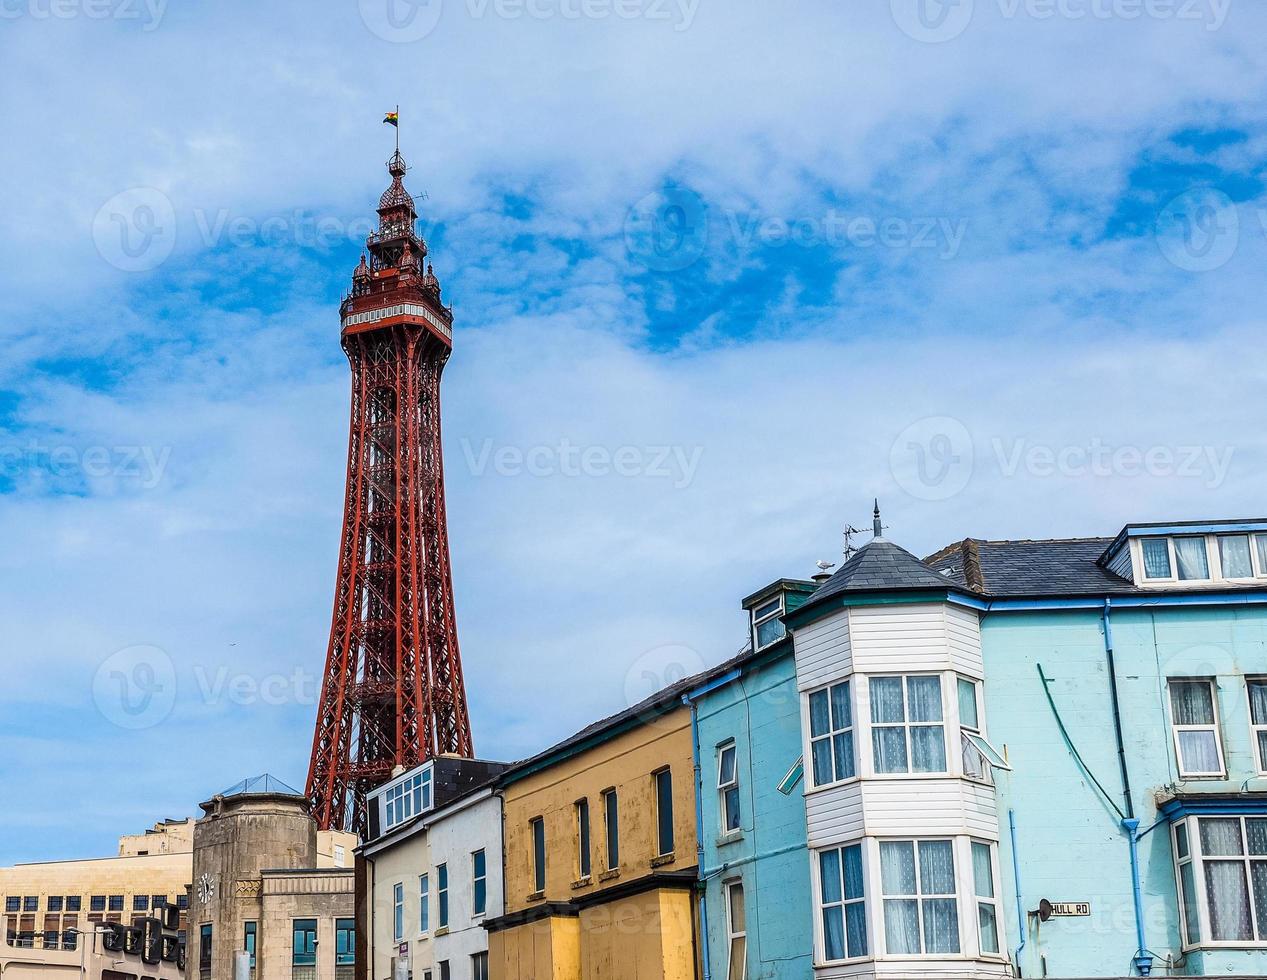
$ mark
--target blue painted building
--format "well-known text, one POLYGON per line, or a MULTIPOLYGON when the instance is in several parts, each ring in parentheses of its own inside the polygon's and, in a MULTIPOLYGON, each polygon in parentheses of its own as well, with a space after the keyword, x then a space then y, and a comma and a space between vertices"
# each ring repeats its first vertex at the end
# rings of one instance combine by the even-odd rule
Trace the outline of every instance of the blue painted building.
POLYGON ((701 862, 709 978, 814 977, 819 980, 925 977, 955 978, 1267 975, 1267 521, 1127 526, 1114 538, 999 542, 965 539, 922 561, 883 537, 877 516, 874 540, 855 552, 825 584, 779 582, 748 599, 754 649, 693 694, 701 776, 701 862), (733 966, 739 937, 746 971, 733 966), (733 898, 744 898, 738 930, 733 898))
POLYGON ((1001 841, 1008 896, 1011 940, 1014 961, 1026 976, 1205 975, 1267 975, 1267 522, 1216 522, 1178 525, 1129 525, 1114 539, 1019 542, 963 541, 930 558, 928 564, 972 591, 980 615, 987 723, 1012 768, 996 776, 1000 812, 1011 817, 1001 841))
POLYGON ((811 974, 812 924, 804 805, 801 795, 801 719, 791 639, 786 636, 781 616, 798 606, 815 589, 815 583, 781 580, 743 600, 751 627, 751 648, 730 670, 686 695, 693 710, 700 768, 699 828, 701 889, 701 955, 706 980, 802 980, 811 974))

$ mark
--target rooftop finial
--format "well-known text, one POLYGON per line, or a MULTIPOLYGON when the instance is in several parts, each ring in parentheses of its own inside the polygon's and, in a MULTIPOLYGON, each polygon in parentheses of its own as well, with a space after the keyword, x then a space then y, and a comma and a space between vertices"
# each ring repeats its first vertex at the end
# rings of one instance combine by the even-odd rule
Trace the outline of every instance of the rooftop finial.
POLYGON ((880 514, 880 510, 878 504, 878 498, 875 498, 873 516, 873 534, 875 538, 882 538, 882 526, 880 514))

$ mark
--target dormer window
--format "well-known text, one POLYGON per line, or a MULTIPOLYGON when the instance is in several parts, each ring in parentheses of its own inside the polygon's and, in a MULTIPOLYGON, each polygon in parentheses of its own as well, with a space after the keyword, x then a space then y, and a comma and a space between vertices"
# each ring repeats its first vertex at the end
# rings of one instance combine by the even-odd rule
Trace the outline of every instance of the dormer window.
POLYGON ((1147 538, 1142 541, 1144 572, 1144 577, 1150 579, 1169 579, 1173 577, 1168 538, 1147 538))
POLYGON ((778 596, 754 608, 752 612, 752 624, 754 649, 759 650, 783 638, 786 632, 784 624, 780 618, 784 612, 784 596, 781 592, 778 596))
POLYGON ((1224 535, 1218 537, 1220 561, 1224 578, 1235 579, 1252 579, 1254 575, 1249 536, 1244 534, 1224 535))
POLYGON ((1143 578, 1147 581, 1208 581, 1210 577, 1209 558, 1205 536, 1146 537, 1141 542, 1143 561, 1143 578))
POLYGON ((1177 537, 1172 539, 1175 553, 1177 574, 1180 581, 1197 580, 1205 580, 1210 578, 1206 541, 1205 537, 1177 537))
POLYGON ((430 764, 424 769, 410 774, 394 783, 388 785, 381 793, 379 800, 383 808, 383 830, 387 831, 432 808, 432 793, 433 771, 430 764))

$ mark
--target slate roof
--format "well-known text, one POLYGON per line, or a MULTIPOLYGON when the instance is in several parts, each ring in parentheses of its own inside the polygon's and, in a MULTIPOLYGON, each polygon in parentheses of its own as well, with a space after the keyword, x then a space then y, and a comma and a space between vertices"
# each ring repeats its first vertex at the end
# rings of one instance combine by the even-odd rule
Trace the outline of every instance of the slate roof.
POLYGON ((911 553, 884 538, 875 538, 856 552, 799 608, 807 609, 845 593, 908 590, 945 589, 949 587, 963 587, 963 582, 956 582, 934 570, 911 553))
POLYGON ((1104 537, 1070 539, 993 541, 968 538, 950 545, 926 559, 926 564, 940 572, 945 571, 949 580, 976 593, 987 596, 1074 596, 1132 594, 1146 591, 1099 565, 1098 561, 1115 539, 1104 537))

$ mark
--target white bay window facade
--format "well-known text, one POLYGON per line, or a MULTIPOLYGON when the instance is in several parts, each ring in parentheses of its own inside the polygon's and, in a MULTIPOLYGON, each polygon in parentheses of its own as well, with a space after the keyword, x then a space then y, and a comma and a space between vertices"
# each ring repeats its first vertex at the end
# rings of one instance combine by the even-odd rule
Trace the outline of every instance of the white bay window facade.
POLYGON ((991 768, 1005 761, 987 740, 978 613, 949 602, 852 605, 794 629, 806 770, 805 793, 815 919, 815 970, 817 978, 907 976, 912 969, 956 977, 1001 977, 1009 974, 999 906, 998 822, 991 768))

